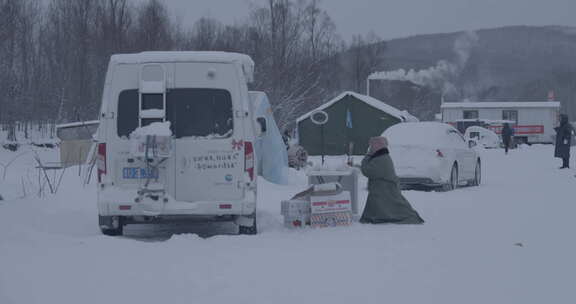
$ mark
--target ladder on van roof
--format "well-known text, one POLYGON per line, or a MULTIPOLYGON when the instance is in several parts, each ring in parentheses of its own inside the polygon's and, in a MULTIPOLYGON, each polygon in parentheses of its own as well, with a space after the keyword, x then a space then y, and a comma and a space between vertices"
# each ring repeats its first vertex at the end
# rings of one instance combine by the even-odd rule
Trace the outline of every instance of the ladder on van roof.
POLYGON ((164 67, 159 64, 147 64, 142 66, 140 73, 139 106, 139 127, 143 127, 155 122, 162 122, 166 121, 166 75, 164 67))

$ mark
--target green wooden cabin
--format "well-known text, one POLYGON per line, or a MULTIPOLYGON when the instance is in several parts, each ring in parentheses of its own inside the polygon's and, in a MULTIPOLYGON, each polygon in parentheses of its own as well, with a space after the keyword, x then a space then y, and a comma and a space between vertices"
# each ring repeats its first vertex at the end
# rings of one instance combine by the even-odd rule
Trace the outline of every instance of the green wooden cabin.
POLYGON ((324 125, 324 154, 329 155, 344 155, 348 153, 349 145, 353 143, 352 155, 363 155, 367 152, 369 138, 381 135, 389 126, 405 121, 419 121, 406 111, 401 111, 388 105, 381 101, 371 97, 353 92, 345 92, 316 109, 300 117, 297 121, 299 142, 307 151, 311 155, 321 155, 322 151, 321 131, 322 127, 313 123, 310 117, 312 113, 322 110, 329 114, 328 122, 324 125))

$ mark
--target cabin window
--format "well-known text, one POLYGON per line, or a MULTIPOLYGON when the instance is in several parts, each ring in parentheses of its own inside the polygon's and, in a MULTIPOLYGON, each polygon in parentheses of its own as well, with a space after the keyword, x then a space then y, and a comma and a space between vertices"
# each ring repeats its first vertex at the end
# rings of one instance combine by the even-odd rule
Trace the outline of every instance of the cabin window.
POLYGON ((167 94, 167 120, 171 122, 172 131, 176 138, 191 137, 226 138, 232 136, 233 126, 233 116, 232 101, 230 93, 226 90, 220 89, 176 89, 170 90, 167 94))
POLYGON ((467 110, 463 111, 463 118, 466 119, 477 119, 479 118, 479 114, 477 110, 467 110))
POLYGON ((515 110, 504 110, 502 113, 502 119, 505 120, 514 121, 512 122, 517 123, 518 119, 518 112, 515 110))
POLYGON ((120 137, 124 137, 128 138, 130 134, 138 127, 139 111, 139 92, 135 89, 122 91, 119 95, 118 101, 117 118, 117 135, 120 137))

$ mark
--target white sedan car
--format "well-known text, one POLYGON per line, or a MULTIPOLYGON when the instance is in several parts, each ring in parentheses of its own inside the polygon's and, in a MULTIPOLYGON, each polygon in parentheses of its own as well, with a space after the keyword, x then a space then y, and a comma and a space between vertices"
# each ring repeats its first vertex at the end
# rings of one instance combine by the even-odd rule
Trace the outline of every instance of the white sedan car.
POLYGON ((404 189, 429 189, 433 188, 448 191, 466 185, 479 186, 481 182, 481 158, 475 147, 475 141, 467 142, 458 130, 447 124, 435 122, 417 122, 415 123, 400 123, 389 128, 381 135, 388 139, 390 153, 401 184, 404 189))
POLYGON ((499 136, 491 130, 482 127, 476 126, 471 126, 466 129, 464 136, 467 141, 472 140, 477 141, 478 145, 482 146, 485 148, 499 148, 501 143, 499 136))

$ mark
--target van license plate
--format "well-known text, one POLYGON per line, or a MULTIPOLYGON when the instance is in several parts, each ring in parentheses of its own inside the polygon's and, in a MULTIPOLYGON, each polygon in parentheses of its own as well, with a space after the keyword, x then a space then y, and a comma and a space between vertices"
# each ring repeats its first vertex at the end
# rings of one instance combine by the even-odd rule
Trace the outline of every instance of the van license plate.
POLYGON ((123 170, 122 174, 124 179, 148 179, 146 178, 154 179, 158 179, 159 175, 157 169, 149 168, 144 168, 124 167, 123 170))

